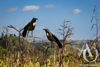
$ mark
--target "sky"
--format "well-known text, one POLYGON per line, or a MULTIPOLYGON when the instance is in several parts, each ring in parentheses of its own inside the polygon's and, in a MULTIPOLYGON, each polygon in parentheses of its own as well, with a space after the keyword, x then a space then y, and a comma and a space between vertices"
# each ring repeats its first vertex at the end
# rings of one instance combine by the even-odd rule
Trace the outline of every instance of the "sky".
MULTIPOLYGON (((74 29, 73 30, 73 34, 71 38, 72 40, 76 40, 91 39, 95 37, 95 31, 90 31, 92 24, 95 23, 95 21, 92 23, 90 21, 93 14, 92 15, 93 11, 94 5, 96 5, 98 16, 99 19, 100 17, 100 0, 0 0, 0 32, 2 32, 2 27, 4 26, 6 27, 8 25, 12 25, 19 29, 21 29, 29 22, 30 22, 33 17, 39 18, 38 19, 38 20, 36 24, 36 27, 34 31, 34 36, 41 37, 45 38, 46 36, 45 35, 45 31, 44 33, 43 28, 47 28, 52 32, 59 38, 61 38, 60 34, 57 32, 59 32, 58 30, 64 21, 64 20, 68 20, 71 21, 71 24, 74 29)), ((16 34, 18 33, 11 29, 8 30, 11 32, 8 32, 12 34, 16 34)), ((93 30, 95 30, 94 28, 93 30)))

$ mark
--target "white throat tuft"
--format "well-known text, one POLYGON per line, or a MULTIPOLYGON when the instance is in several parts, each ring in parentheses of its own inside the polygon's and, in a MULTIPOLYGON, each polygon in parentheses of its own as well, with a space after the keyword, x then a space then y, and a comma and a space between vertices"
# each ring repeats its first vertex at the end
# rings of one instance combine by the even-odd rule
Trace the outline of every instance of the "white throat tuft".
POLYGON ((47 36, 50 34, 46 33, 47 36))
POLYGON ((37 25, 35 24, 37 23, 33 23, 33 26, 37 25))

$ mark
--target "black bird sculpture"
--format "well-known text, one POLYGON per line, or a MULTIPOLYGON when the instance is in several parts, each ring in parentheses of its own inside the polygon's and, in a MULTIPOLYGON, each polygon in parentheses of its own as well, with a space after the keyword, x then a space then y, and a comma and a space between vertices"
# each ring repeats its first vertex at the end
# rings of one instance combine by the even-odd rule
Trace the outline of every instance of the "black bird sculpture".
POLYGON ((46 34, 46 35, 49 41, 50 40, 52 42, 56 42, 57 43, 59 48, 62 48, 62 45, 58 38, 47 29, 42 29, 45 30, 46 34))
POLYGON ((32 22, 30 22, 25 26, 23 31, 22 34, 23 37, 26 37, 27 31, 33 31, 35 28, 36 24, 36 20, 39 20, 36 18, 34 18, 30 21, 32 22))

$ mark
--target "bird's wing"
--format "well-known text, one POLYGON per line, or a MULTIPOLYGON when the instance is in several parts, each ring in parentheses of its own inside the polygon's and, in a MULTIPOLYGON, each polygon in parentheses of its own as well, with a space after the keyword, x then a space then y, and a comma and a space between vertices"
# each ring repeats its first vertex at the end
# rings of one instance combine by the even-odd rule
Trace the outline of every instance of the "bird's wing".
POLYGON ((23 28, 26 29, 30 26, 31 22, 30 22, 23 28))
POLYGON ((54 38, 56 43, 58 44, 59 48, 62 48, 62 45, 58 38, 54 35, 52 33, 53 38, 54 38))

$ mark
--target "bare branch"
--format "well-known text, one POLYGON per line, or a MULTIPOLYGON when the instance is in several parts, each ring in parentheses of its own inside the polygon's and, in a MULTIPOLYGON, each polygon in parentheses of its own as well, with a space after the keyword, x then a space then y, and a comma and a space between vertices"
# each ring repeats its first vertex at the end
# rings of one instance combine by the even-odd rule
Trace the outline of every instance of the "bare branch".
POLYGON ((72 28, 68 28, 68 30, 64 38, 64 43, 68 37, 72 34, 72 28))
POLYGON ((70 21, 65 21, 68 22, 72 22, 70 21))
POLYGON ((17 31, 18 32, 19 32, 21 31, 16 28, 13 26, 11 25, 9 26, 8 27, 13 29, 17 31))
POLYGON ((61 31, 63 29, 57 29, 61 31))
POLYGON ((18 30, 17 28, 12 25, 9 25, 8 27, 13 29, 17 31, 17 32, 21 32, 23 29, 18 30))

